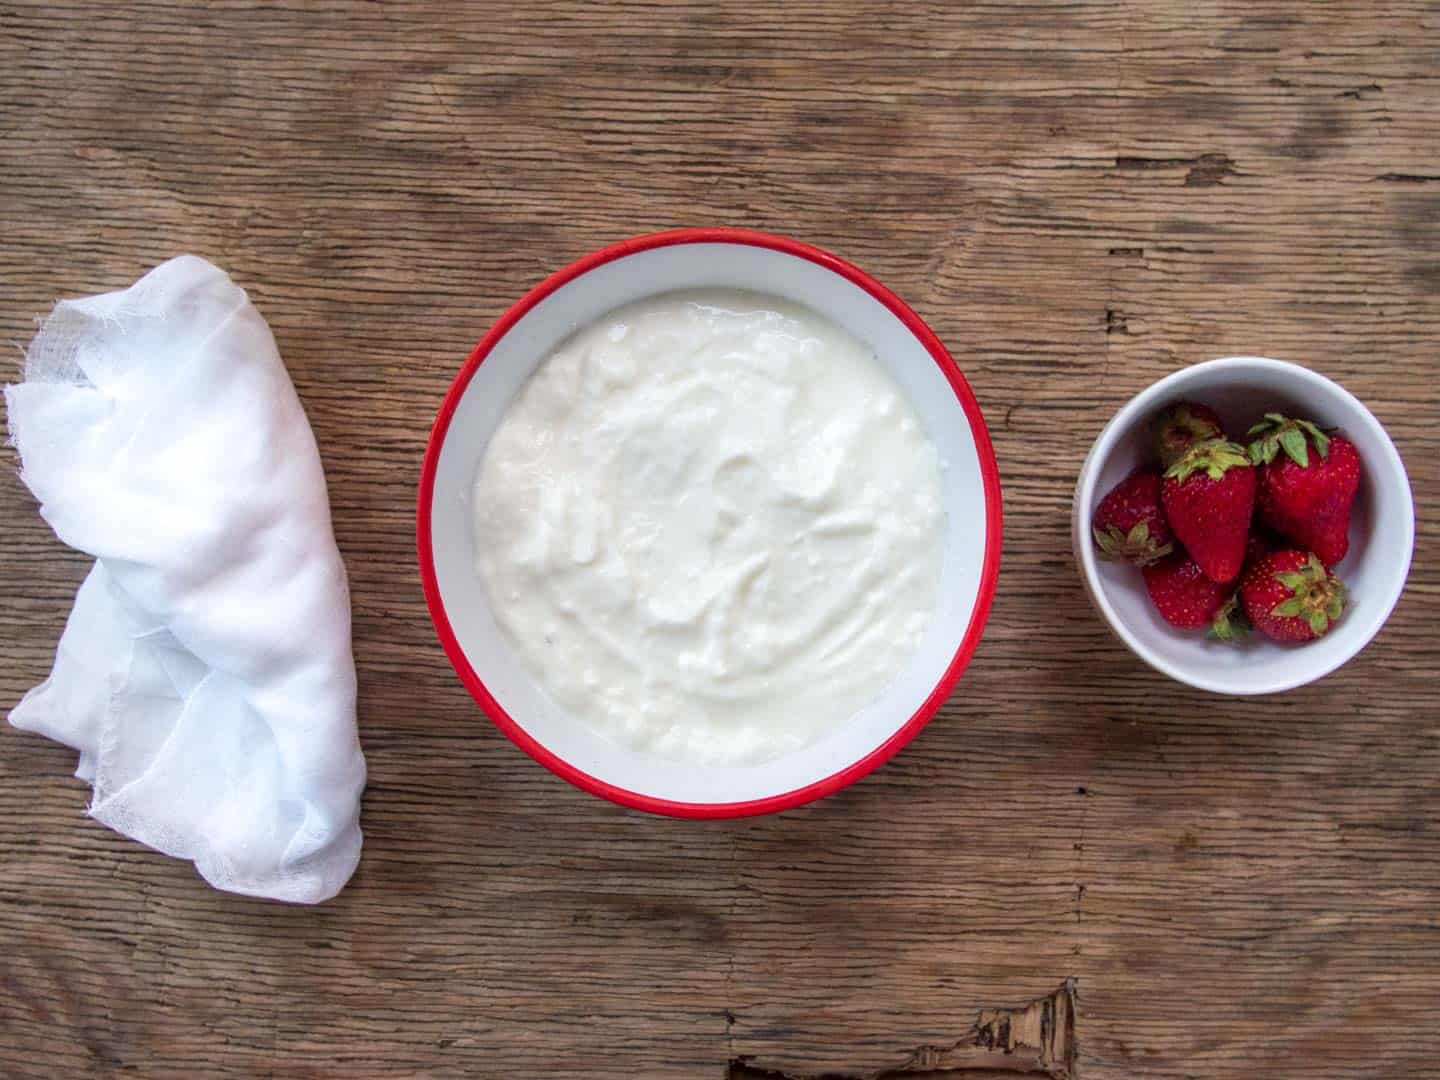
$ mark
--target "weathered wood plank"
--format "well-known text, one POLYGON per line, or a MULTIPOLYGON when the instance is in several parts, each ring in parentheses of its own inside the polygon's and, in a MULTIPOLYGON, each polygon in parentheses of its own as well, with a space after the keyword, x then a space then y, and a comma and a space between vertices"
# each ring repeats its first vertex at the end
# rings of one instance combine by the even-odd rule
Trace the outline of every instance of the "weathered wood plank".
MULTIPOLYGON (((1440 437, 1440 165, 1440 19, 1428 3, 864 3, 362 4, 286 0, 271 6, 8 4, 0 12, 0 335, 22 346, 53 298, 117 287, 168 255, 191 249, 229 268, 269 318, 319 437, 354 597, 362 734, 371 769, 361 872, 334 904, 300 911, 214 893, 190 871, 88 822, 68 751, 3 728, 0 754, 0 1072, 267 1075, 724 1076, 731 1060, 759 1070, 864 1075, 970 1036, 982 1008, 1020 1007, 1074 978, 1080 1077, 1425 1076, 1440 1043, 1430 1018, 1440 991, 1440 731, 1427 695, 1440 657, 1440 437), (1007 534, 1000 592, 981 651, 943 714, 895 763, 832 800, 773 819, 708 824, 655 820, 607 806, 552 779, 481 722, 432 638, 413 563, 412 504, 419 459, 434 409, 461 358, 492 319, 544 273, 607 241, 657 228, 719 222, 791 233, 857 261, 913 302, 960 358, 992 425, 1005 487, 1007 534), (1221 701, 1177 687, 1137 664, 1090 615, 1067 554, 1069 488, 1091 438, 1124 398, 1182 363, 1238 352, 1293 357, 1345 382, 1386 422, 1410 469, 1420 526, 1412 583, 1389 625, 1366 653, 1322 684, 1269 701, 1221 701)), ((42 679, 85 561, 61 547, 34 513, 8 450, 0 451, 0 705, 42 679)))

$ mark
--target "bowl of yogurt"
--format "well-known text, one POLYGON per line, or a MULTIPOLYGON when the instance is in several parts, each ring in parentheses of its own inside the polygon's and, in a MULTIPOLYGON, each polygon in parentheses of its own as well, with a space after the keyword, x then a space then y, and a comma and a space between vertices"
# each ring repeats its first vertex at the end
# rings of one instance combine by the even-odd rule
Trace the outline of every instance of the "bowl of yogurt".
POLYGON ((722 817, 779 811, 831 793, 875 769, 913 738, 949 696, 978 642, 996 586, 1001 536, 1000 481, 982 414, 957 365, 919 316, 880 283, 832 254, 786 238, 739 229, 692 229, 642 236, 597 251, 545 279, 506 312, 470 354, 441 406, 425 455, 418 501, 418 555, 427 602, 441 642, 460 678, 495 725, 536 760, 579 787, 624 805, 677 816, 722 817))

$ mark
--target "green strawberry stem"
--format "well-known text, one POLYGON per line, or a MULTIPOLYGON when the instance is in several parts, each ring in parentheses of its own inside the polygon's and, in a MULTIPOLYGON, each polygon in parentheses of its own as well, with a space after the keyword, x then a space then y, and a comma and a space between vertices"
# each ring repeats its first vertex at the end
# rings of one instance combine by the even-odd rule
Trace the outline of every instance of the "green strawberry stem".
POLYGON ((1277 617, 1299 617, 1304 619, 1314 634, 1323 636, 1331 622, 1341 615, 1345 602, 1345 586, 1328 571, 1313 552, 1300 570, 1275 573, 1275 578, 1291 592, 1291 597, 1280 602, 1269 613, 1277 617))
POLYGON ((1187 453, 1166 470, 1164 477, 1183 480, 1194 473, 1202 470, 1213 480, 1219 480, 1229 468, 1251 465, 1251 460, 1244 447, 1225 439, 1211 439, 1194 445, 1187 453))
POLYGON ((1128 534, 1123 534, 1115 524, 1107 525, 1105 529, 1092 528, 1092 533, 1103 560, 1129 562, 1142 567, 1158 561, 1173 551, 1173 543, 1158 544, 1151 538, 1148 523, 1141 520, 1131 528, 1128 534))
POLYGON ((1230 643, 1235 643, 1246 637, 1252 628, 1246 618, 1240 603, 1238 589, 1222 606, 1216 614, 1206 636, 1215 640, 1230 643))
POLYGON ((1264 419, 1250 428, 1246 435, 1261 435, 1250 443, 1249 450, 1250 459, 1256 466, 1272 462, 1282 451, 1301 468, 1309 468, 1308 442, 1313 442, 1322 460, 1328 457, 1330 437, 1310 420, 1291 419, 1277 413, 1266 413, 1264 419))

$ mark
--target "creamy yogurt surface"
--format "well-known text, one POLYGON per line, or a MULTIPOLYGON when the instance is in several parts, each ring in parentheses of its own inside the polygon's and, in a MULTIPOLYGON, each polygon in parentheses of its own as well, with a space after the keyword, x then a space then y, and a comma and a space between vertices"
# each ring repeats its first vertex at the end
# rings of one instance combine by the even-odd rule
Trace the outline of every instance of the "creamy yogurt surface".
POLYGON ((474 491, 477 567, 502 633, 544 690, 574 717, 610 739, 664 758, 718 764, 757 762, 794 750, 850 718, 881 691, 913 654, 934 610, 944 528, 938 455, 900 391, 861 343, 811 310, 762 294, 708 290, 660 295, 614 311, 576 333, 547 358, 513 400, 484 453, 474 491))

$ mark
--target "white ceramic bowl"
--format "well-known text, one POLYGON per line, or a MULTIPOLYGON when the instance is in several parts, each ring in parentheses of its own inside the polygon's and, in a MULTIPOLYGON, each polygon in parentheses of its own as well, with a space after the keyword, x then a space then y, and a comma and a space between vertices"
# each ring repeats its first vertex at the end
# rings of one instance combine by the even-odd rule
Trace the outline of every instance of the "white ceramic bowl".
POLYGON ((1284 691, 1322 678, 1359 652, 1379 630, 1403 591, 1414 543, 1414 509, 1405 466, 1384 429, 1360 401, 1333 381, 1296 364, 1259 357, 1231 357, 1197 364, 1166 376, 1130 400, 1098 436, 1081 469, 1073 503, 1072 544, 1089 596, 1117 636, 1139 657, 1176 680, 1217 694, 1250 695, 1284 691), (1276 411, 1340 429, 1356 446, 1365 468, 1352 517, 1349 553, 1335 570, 1349 588, 1349 608, 1322 639, 1300 645, 1281 645, 1254 633, 1240 647, 1207 640, 1201 631, 1176 631, 1154 611, 1138 569, 1098 559, 1091 535, 1092 514, 1105 494, 1140 462, 1152 459, 1148 426, 1155 413, 1182 398, 1215 407, 1232 437, 1239 437, 1266 412, 1276 411))
POLYGON ((930 330, 902 301, 862 271, 816 248, 765 234, 725 229, 696 229, 645 236, 604 248, 549 277, 506 312, 472 352, 441 406, 427 450, 419 492, 417 539, 422 580, 436 629, 460 678, 497 726, 541 763, 582 788, 624 804, 674 815, 715 817, 772 812, 828 794, 872 770, 908 742, 946 699, 979 640, 998 574, 1002 511, 998 475, 981 412, 956 365, 930 330), (806 748, 766 762, 741 766, 694 766, 653 757, 601 738, 569 715, 543 692, 508 646, 497 625, 475 568, 471 499, 478 463, 512 396, 555 347, 574 331, 617 307, 651 295, 696 287, 742 288, 766 292, 809 307, 865 341, 905 393, 948 467, 941 475, 947 531, 936 615, 910 663, 875 700, 855 702, 856 712, 806 748))

